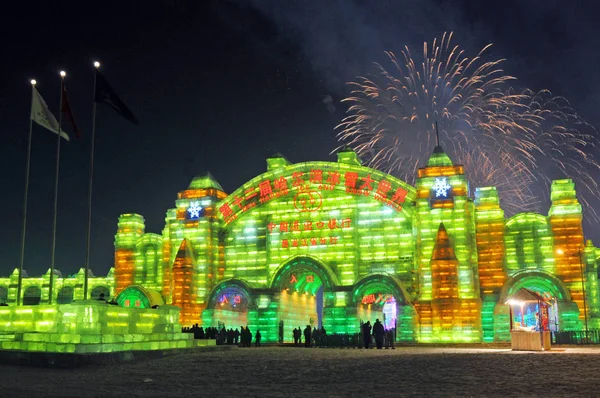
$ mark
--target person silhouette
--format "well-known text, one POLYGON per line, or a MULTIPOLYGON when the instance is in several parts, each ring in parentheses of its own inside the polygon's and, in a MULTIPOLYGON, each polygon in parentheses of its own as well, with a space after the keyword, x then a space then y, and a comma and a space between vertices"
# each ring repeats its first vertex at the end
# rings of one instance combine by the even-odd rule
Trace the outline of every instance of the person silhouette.
POLYGON ((255 336, 255 345, 256 347, 260 347, 261 335, 260 331, 258 329, 255 336))
POLYGON ((312 331, 310 325, 307 325, 304 331, 305 347, 310 347, 311 341, 311 333, 312 331))
POLYGON ((373 326, 373 334, 375 338, 377 349, 382 349, 384 336, 385 334, 385 329, 383 325, 379 320, 377 318, 373 326))
POLYGON ((251 344, 253 335, 251 331, 248 326, 246 326, 247 340, 246 345, 247 343, 247 347, 251 347, 251 344))
POLYGON ((366 349, 370 348, 371 342, 371 332, 372 328, 369 320, 363 325, 363 331, 362 329, 363 336, 364 348, 366 349))

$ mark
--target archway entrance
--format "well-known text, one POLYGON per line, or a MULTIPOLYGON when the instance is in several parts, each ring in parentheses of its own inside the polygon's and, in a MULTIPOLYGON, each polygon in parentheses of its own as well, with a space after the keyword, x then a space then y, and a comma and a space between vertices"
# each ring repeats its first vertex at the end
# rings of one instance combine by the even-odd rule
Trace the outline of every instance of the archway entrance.
POLYGON ((222 282, 216 286, 210 296, 207 309, 202 312, 202 324, 207 327, 210 326, 221 328, 224 326, 227 329, 240 330, 240 326, 249 326, 249 320, 248 314, 250 309, 250 287, 242 281, 238 280, 231 280, 222 282))
POLYGON ((331 290, 334 276, 329 270, 315 259, 307 257, 299 257, 292 260, 280 268, 276 274, 271 285, 275 292, 275 297, 278 302, 277 320, 279 325, 278 334, 278 341, 293 342, 293 330, 299 328, 303 331, 309 324, 312 329, 316 328, 320 329, 323 324, 323 306, 325 293, 331 290))
POLYGON ((216 301, 213 315, 216 326, 224 326, 228 329, 232 328, 233 329, 248 325, 248 295, 244 290, 237 286, 228 286, 219 292, 216 301))
POLYGON ((2 286, 0 286, 0 305, 2 304, 6 304, 8 297, 8 290, 6 287, 2 286))
MULTIPOLYGON (((548 326, 551 331, 566 330, 577 330, 581 328, 581 322, 579 318, 580 313, 577 304, 573 302, 569 291, 564 284, 564 283, 554 276, 543 271, 535 270, 525 270, 514 274, 506 283, 502 290, 498 305, 504 307, 502 311, 496 311, 496 313, 508 313, 508 308, 506 303, 510 296, 523 288, 533 291, 548 300, 551 304, 548 309, 549 312, 548 317, 549 322, 548 326)), ((529 308, 519 314, 515 314, 516 318, 513 321, 526 325, 534 324, 536 313, 540 309, 534 308, 529 308)))
POLYGON ((103 300, 108 301, 110 298, 110 290, 108 287, 102 286, 97 286, 92 289, 90 296, 91 300, 103 300))
POLYGON ((69 286, 62 287, 59 291, 57 298, 57 303, 60 304, 69 304, 73 302, 74 295, 74 291, 73 287, 69 286))
POLYGON ((396 329, 398 313, 396 297, 389 293, 380 293, 372 293, 362 296, 358 307, 357 316, 361 323, 361 324, 369 320, 373 324, 376 319, 380 320, 386 330, 396 329))
POLYGON ((156 291, 148 289, 142 286, 136 285, 130 285, 118 294, 115 299, 116 302, 119 306, 129 308, 156 308, 164 305, 164 300, 160 293, 156 291))
POLYGON ((359 280, 356 284, 352 294, 352 301, 356 307, 357 321, 360 325, 369 322, 373 325, 377 319, 384 325, 384 329, 393 336, 395 340, 411 341, 414 340, 414 332, 416 312, 409 302, 407 294, 403 289, 399 282, 389 275, 372 275, 359 280))
POLYGON ((23 305, 39 305, 41 301, 41 290, 39 287, 35 286, 30 286, 25 290, 23 298, 23 305))

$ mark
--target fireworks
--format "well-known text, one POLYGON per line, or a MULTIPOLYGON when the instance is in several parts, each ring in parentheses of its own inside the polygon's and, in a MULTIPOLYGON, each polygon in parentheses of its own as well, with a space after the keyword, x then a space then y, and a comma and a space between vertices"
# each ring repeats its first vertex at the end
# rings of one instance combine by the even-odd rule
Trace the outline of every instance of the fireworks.
POLYGON ((399 57, 391 52, 386 52, 393 67, 393 73, 376 63, 376 73, 370 76, 360 77, 350 84, 352 88, 351 96, 342 101, 350 104, 348 114, 338 127, 338 138, 355 149, 372 167, 384 170, 412 184, 417 169, 425 164, 435 145, 435 122, 439 125, 442 146, 454 161, 463 164, 472 187, 498 186, 503 208, 511 215, 518 211, 537 210, 537 198, 550 180, 557 178, 573 178, 577 185, 580 200, 595 219, 599 218, 588 202, 593 198, 598 198, 598 184, 594 176, 600 167, 592 153, 597 146, 596 131, 579 117, 564 98, 554 96, 547 90, 536 92, 528 90, 516 91, 510 85, 516 78, 504 74, 501 65, 504 59, 484 61, 485 54, 491 45, 486 46, 473 58, 468 58, 458 45, 451 45, 451 32, 429 45, 424 42, 422 62, 414 59, 406 46, 399 57))

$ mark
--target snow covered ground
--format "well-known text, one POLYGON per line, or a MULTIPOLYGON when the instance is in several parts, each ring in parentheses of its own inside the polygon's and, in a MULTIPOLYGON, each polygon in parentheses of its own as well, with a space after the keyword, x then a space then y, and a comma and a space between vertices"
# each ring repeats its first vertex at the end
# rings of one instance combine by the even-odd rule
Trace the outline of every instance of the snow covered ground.
POLYGON ((148 397, 376 397, 423 396, 439 397, 454 396, 465 397, 495 396, 594 397, 600 395, 600 348, 558 348, 553 352, 537 353, 513 352, 507 349, 418 347, 403 347, 392 350, 327 349, 280 347, 252 348, 225 350, 207 350, 127 364, 92 366, 75 369, 51 369, 0 365, 0 397, 148 397))

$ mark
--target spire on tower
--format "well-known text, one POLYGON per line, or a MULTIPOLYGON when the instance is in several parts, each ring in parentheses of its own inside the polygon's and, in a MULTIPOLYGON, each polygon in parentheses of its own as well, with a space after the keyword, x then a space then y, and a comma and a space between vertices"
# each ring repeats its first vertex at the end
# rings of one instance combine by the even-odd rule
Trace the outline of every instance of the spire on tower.
POLYGON ((436 120, 435 124, 436 140, 436 145, 434 149, 433 153, 445 153, 440 145, 439 135, 438 124, 436 120))

